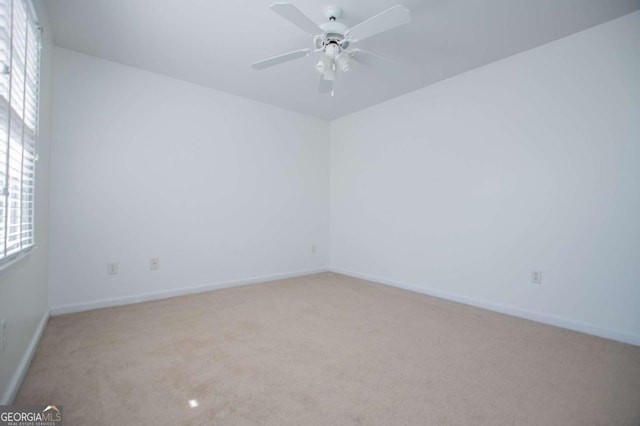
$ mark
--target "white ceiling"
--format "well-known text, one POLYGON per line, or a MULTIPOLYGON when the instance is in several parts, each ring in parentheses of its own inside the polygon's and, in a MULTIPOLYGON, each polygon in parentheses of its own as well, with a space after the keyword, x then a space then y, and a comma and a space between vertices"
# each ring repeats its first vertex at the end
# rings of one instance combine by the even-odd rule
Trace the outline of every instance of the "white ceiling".
POLYGON ((318 23, 326 22, 322 10, 330 4, 339 4, 344 10, 343 22, 351 26, 397 3, 405 5, 412 13, 413 19, 410 24, 363 41, 357 46, 400 61, 390 74, 358 63, 337 82, 335 97, 318 94, 317 89, 319 76, 314 68, 317 57, 311 56, 261 71, 253 70, 250 65, 258 60, 311 46, 311 38, 299 29, 269 10, 270 0, 48 0, 47 5, 56 45, 304 113, 327 119, 333 119, 452 76, 579 31, 640 9, 640 0, 337 0, 289 0, 318 23))

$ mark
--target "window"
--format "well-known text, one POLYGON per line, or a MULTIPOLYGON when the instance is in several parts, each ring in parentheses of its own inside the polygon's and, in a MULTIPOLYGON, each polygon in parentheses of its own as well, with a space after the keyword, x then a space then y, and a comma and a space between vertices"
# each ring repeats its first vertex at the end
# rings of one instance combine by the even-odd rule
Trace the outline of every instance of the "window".
POLYGON ((9 258, 34 246, 34 188, 37 131, 40 47, 40 27, 36 20, 31 3, 24 0, 0 0, 0 265, 8 261, 9 258))

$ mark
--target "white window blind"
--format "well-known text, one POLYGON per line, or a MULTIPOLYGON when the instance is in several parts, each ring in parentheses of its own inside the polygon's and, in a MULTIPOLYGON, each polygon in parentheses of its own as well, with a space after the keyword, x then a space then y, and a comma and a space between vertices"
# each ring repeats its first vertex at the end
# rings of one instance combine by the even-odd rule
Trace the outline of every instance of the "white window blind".
POLYGON ((36 148, 38 121, 38 105, 40 50, 40 27, 36 20, 31 3, 25 0, 0 0, 0 265, 12 257, 34 245, 34 207, 36 148))

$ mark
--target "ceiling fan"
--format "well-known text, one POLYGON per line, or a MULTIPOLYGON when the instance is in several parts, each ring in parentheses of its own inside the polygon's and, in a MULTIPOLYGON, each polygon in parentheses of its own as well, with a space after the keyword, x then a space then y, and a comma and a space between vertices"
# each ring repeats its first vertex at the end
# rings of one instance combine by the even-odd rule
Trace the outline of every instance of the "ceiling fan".
POLYGON ((257 62, 252 65, 254 69, 260 70, 315 53, 322 52, 322 56, 316 65, 316 70, 321 74, 319 88, 320 93, 333 93, 333 84, 337 77, 338 72, 348 72, 354 60, 369 66, 382 57, 364 50, 350 47, 356 43, 367 38, 406 24, 411 21, 410 11, 401 5, 396 5, 350 28, 338 21, 342 14, 341 8, 337 6, 326 7, 325 12, 328 22, 318 25, 292 4, 285 2, 276 2, 269 8, 313 37, 313 49, 307 48, 283 54, 257 62))

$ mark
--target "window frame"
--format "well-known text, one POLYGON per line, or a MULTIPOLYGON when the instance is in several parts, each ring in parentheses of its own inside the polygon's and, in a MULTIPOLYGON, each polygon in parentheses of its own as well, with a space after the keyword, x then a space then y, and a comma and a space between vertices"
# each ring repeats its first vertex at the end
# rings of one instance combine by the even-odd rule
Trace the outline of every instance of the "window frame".
POLYGON ((6 104, 6 123, 7 129, 2 131, 1 140, 6 139, 6 153, 0 153, 0 155, 6 155, 6 164, 2 164, 5 170, 0 170, 0 175, 5 183, 5 187, 0 189, 0 196, 4 201, 0 213, 0 221, 3 227, 3 236, 4 240, 0 246, 0 271, 20 261, 36 249, 36 193, 39 129, 42 50, 42 28, 31 0, 1 0, 4 4, 8 16, 5 34, 0 36, 6 41, 6 61, 0 63, 0 78, 7 79, 1 84, 6 85, 6 94, 0 94, 1 101, 6 104), (11 188, 10 175, 11 161, 21 154, 20 164, 19 181, 20 188, 17 197, 20 207, 13 207, 19 212, 20 218, 19 225, 10 225, 10 216, 11 188), (14 71, 14 53, 15 43, 14 30, 17 26, 25 31, 23 42, 25 50, 22 67, 14 71), (20 78, 22 92, 22 115, 13 108, 12 100, 14 79, 20 78), (12 155, 12 140, 11 135, 15 114, 19 119, 17 125, 22 127, 19 148, 21 153, 12 155), (9 246, 10 226, 18 226, 17 234, 19 249, 7 255, 7 246, 9 246), (29 158, 28 164, 33 168, 25 171, 25 154, 30 148, 34 152, 28 152, 29 158), (25 176, 31 174, 28 178, 32 183, 31 191, 25 190, 25 176), (17 13, 15 7, 19 2, 22 6, 23 17, 16 18, 17 13), (23 235, 26 229, 30 234, 30 241, 25 245, 23 235), (33 139, 32 143, 25 138, 25 132, 30 132, 33 139), (28 102, 33 111, 32 117, 27 115, 28 102), (29 125, 29 120, 33 120, 33 129, 29 125), (24 202, 30 203, 30 207, 25 208, 24 202), (36 42, 33 46, 33 35, 35 35, 36 42), (26 94, 33 87, 33 93, 26 94), (31 74, 32 66, 36 70, 31 74), (26 213, 28 220, 23 220, 26 213))

